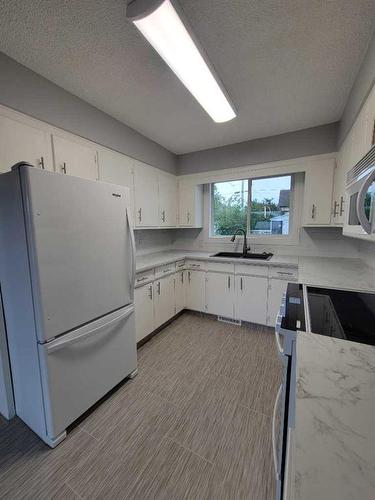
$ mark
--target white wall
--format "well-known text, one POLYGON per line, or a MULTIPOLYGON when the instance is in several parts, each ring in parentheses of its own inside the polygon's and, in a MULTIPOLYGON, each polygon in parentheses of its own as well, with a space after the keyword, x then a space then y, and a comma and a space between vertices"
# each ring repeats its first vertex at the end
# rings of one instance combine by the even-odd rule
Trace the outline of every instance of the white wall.
POLYGON ((175 234, 175 230, 171 229, 152 229, 148 230, 135 230, 136 254, 139 255, 167 250, 173 248, 173 244, 176 238, 175 234))

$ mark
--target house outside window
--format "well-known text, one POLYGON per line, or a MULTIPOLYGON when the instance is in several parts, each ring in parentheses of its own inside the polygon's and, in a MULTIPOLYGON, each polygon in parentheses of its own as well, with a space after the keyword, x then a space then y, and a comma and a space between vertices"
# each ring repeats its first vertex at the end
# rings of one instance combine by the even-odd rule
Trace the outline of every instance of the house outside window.
POLYGON ((288 175, 231 181, 219 182, 211 184, 211 193, 212 197, 211 208, 211 236, 216 237, 231 235, 237 229, 241 228, 247 230, 248 234, 254 236, 288 236, 290 232, 290 214, 292 195, 293 175, 288 175))

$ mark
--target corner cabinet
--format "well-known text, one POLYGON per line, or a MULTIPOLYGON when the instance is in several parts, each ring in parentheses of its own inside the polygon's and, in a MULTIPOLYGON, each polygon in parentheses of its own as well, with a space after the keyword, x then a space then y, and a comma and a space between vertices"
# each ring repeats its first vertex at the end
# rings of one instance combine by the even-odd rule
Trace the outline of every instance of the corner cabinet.
POLYGON ((203 185, 196 185, 184 180, 180 180, 178 184, 178 198, 179 202, 178 209, 178 227, 192 227, 199 228, 203 227, 203 185))
POLYGON ((331 224, 331 217, 334 173, 335 165, 335 160, 323 160, 305 172, 305 179, 303 205, 303 226, 327 226, 331 224))
POLYGON ((141 340, 148 335, 154 330, 153 293, 153 283, 149 283, 134 289, 134 293, 135 313, 136 335, 137 342, 141 340))

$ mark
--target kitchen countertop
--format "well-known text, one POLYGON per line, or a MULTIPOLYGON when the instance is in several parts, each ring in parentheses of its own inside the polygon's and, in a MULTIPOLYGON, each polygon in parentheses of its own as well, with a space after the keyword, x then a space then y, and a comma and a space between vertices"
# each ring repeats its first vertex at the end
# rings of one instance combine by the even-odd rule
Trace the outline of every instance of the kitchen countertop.
POLYGON ((170 263, 184 258, 197 260, 235 263, 268 266, 279 266, 293 268, 298 268, 298 257, 290 256, 274 255, 269 261, 259 260, 251 260, 232 258, 212 257, 214 252, 205 252, 183 251, 178 250, 176 251, 165 251, 137 256, 136 261, 136 271, 139 272, 148 270, 157 266, 170 263))
POLYGON ((323 336, 298 332, 297 339, 297 366, 295 438, 295 500, 373 500, 375 496, 375 347, 323 336))
POLYGON ((375 292, 375 268, 368 266, 361 259, 339 258, 313 257, 299 257, 299 282, 305 284, 315 286, 331 288, 375 292))

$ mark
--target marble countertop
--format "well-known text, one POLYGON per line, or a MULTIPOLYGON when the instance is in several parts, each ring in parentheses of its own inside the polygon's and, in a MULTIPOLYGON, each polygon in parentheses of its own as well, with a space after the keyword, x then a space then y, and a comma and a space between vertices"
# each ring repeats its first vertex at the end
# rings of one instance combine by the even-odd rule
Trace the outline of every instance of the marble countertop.
POLYGON ((361 259, 339 258, 315 257, 301 257, 299 259, 299 282, 304 284, 323 287, 374 292, 375 290, 375 268, 368 266, 361 259))
POLYGON ((295 500, 375 500, 375 347, 336 339, 319 335, 299 332, 297 336, 297 367, 295 438, 295 500))
POLYGON ((200 252, 175 250, 177 251, 165 251, 137 256, 136 261, 136 271, 139 272, 147 270, 157 266, 170 263, 184 258, 198 260, 222 262, 226 262, 246 264, 266 266, 277 266, 293 268, 298 267, 298 257, 292 256, 275 255, 268 261, 231 258, 212 257, 214 252, 200 252))

